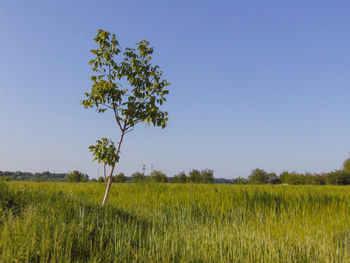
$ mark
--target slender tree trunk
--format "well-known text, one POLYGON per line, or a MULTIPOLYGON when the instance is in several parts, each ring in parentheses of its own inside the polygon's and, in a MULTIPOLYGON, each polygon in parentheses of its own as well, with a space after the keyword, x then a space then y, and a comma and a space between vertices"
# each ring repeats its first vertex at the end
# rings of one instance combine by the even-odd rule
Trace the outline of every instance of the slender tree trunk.
POLYGON ((103 207, 108 198, 109 193, 112 182, 112 178, 113 177, 109 176, 109 179, 108 179, 106 188, 104 197, 102 203, 102 207, 103 207))
POLYGON ((104 164, 104 179, 107 180, 106 173, 106 164, 104 164))
MULTIPOLYGON (((108 177, 107 184, 104 197, 102 203, 102 208, 106 202, 108 198, 109 193, 112 182, 112 177, 115 166, 114 165, 111 169, 110 174, 108 177)), ((123 130, 121 135, 120 138, 116 152, 116 155, 119 156, 120 149, 123 138, 125 134, 125 130, 123 130)))

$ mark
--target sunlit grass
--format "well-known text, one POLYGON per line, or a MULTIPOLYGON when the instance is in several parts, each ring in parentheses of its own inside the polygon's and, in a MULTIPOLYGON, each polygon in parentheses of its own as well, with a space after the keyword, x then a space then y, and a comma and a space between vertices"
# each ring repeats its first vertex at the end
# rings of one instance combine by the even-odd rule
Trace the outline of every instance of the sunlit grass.
POLYGON ((100 208, 105 185, 101 183, 7 183, 9 190, 0 186, 0 262, 350 262, 350 242, 350 187, 330 186, 255 186, 168 184, 114 184, 106 208, 100 208))

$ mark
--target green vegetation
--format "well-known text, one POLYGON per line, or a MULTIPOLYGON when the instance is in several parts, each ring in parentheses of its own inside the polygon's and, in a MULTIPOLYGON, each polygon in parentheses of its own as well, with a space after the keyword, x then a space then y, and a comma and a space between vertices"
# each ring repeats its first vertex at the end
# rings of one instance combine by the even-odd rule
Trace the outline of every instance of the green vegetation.
POLYGON ((11 182, 0 184, 0 262, 350 262, 350 222, 348 218, 350 211, 350 188, 346 186, 292 186, 272 185, 248 186, 195 184, 118 184, 110 194, 109 204, 102 208, 99 199, 104 190, 104 184, 96 183, 83 184, 69 183, 50 183, 11 182))
POLYGON ((188 177, 185 172, 181 172, 173 177, 172 179, 171 177, 171 181, 175 183, 214 183, 214 173, 212 170, 206 169, 201 171, 194 169, 189 172, 188 177))
POLYGON ((113 176, 112 180, 113 178, 113 182, 120 183, 124 183, 128 181, 128 178, 123 174, 125 173, 119 173, 118 175, 114 176, 113 176))
MULTIPOLYGON (((333 171, 326 173, 319 174, 290 172, 285 171, 278 175, 274 173, 269 173, 259 168, 252 171, 248 177, 248 178, 239 177, 235 179, 214 178, 214 171, 207 169, 201 171, 194 169, 190 171, 187 176, 185 172, 181 172, 173 177, 167 177, 166 174, 158 170, 153 171, 149 177, 139 172, 135 172, 128 178, 123 172, 111 177, 112 181, 116 183, 137 182, 173 183, 208 183, 231 184, 235 184, 244 185, 249 184, 253 185, 272 184, 308 185, 350 185, 350 159, 346 159, 343 164, 343 169, 333 171)), ((15 172, 0 172, 0 179, 3 179, 7 181, 59 181, 80 182, 89 181, 89 177, 78 171, 74 171, 69 174, 61 174, 46 172, 41 173, 15 172)), ((97 179, 92 179, 91 182, 105 182, 107 178, 104 176, 97 179)), ((101 143, 109 143, 107 139, 99 142, 101 143)), ((110 150, 109 155, 114 152, 114 150, 110 150)), ((97 151, 102 154, 104 151, 97 151)))
POLYGON ((67 177, 67 181, 70 182, 84 182, 88 181, 88 177, 86 177, 80 172, 76 170, 74 170, 74 171, 68 174, 67 177))
POLYGON ((139 172, 136 172, 131 175, 132 179, 132 182, 136 183, 145 181, 146 179, 146 177, 144 176, 145 175, 139 172))
POLYGON ((349 174, 350 174, 350 157, 349 159, 345 160, 343 166, 344 173, 345 172, 349 174))
POLYGON ((239 178, 233 180, 233 184, 280 184, 303 185, 350 185, 350 159, 346 159, 343 164, 343 169, 332 171, 327 173, 323 173, 319 174, 290 172, 285 171, 278 176, 274 173, 268 173, 261 169, 254 169, 247 179, 239 177, 239 178))
POLYGON ((162 183, 166 183, 168 181, 166 175, 162 172, 158 170, 154 170, 156 171, 152 171, 150 177, 151 177, 151 181, 153 182, 162 183))
POLYGON ((66 181, 67 174, 65 173, 52 173, 48 171, 43 172, 39 173, 39 172, 35 173, 27 172, 15 171, 17 172, 4 171, 0 171, 0 179, 4 179, 10 181, 59 181, 66 181))
POLYGON ((249 177, 248 182, 250 184, 263 184, 270 183, 272 184, 279 183, 279 180, 275 173, 268 173, 261 169, 254 169, 249 177))
POLYGON ((158 65, 152 65, 151 60, 152 60, 153 48, 149 46, 149 42, 145 40, 138 42, 136 49, 127 47, 123 53, 115 34, 102 30, 98 30, 98 33, 94 39, 99 48, 90 50, 94 57, 89 63, 92 67, 94 74, 91 78, 93 84, 90 92, 85 93, 86 98, 80 102, 86 108, 95 108, 98 113, 102 113, 108 110, 112 111, 117 125, 120 130, 120 136, 117 148, 112 140, 105 138, 96 141, 97 144, 89 147, 93 153, 94 159, 104 164, 104 171, 106 171, 106 166, 110 167, 109 177, 104 174, 107 183, 105 194, 102 203, 102 207, 107 199, 112 182, 114 169, 120 158, 120 149, 125 135, 133 130, 138 123, 146 123, 158 127, 165 128, 168 120, 167 111, 162 111, 161 106, 166 100, 166 95, 170 92, 166 89, 170 84, 168 81, 162 78, 162 72, 158 65))

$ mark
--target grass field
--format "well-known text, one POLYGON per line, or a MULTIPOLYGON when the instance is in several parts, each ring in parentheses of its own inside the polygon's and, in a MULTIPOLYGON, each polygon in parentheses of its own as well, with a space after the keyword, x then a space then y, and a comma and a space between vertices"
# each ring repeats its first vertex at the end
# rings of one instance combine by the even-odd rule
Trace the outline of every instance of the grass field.
POLYGON ((164 184, 114 184, 106 207, 102 209, 100 205, 105 186, 103 183, 26 183, 13 182, 4 184, 0 182, 0 262, 350 262, 350 187, 330 186, 259 186, 164 184))

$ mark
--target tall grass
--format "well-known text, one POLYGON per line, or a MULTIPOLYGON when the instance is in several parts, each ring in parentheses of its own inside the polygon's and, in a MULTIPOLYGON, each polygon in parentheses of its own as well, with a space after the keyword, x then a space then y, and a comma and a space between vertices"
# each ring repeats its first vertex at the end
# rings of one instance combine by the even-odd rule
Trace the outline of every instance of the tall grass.
POLYGON ((71 184, 67 183, 14 183, 0 184, 0 262, 350 262, 350 187, 330 186, 245 186, 219 185, 147 184, 114 184, 106 207, 101 208, 100 204, 105 185, 100 183, 71 184))

